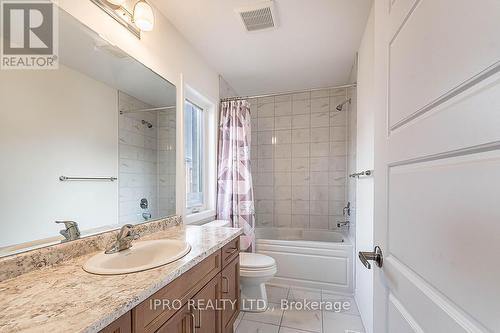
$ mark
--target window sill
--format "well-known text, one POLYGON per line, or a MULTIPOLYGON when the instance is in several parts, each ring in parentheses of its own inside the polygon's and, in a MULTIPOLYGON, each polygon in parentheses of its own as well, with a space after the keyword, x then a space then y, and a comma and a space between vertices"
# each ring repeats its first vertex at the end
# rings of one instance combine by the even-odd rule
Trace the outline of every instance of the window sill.
POLYGON ((201 222, 207 221, 206 222, 212 221, 215 218, 216 214, 216 210, 205 210, 200 212, 186 215, 184 219, 184 224, 202 224, 201 222))

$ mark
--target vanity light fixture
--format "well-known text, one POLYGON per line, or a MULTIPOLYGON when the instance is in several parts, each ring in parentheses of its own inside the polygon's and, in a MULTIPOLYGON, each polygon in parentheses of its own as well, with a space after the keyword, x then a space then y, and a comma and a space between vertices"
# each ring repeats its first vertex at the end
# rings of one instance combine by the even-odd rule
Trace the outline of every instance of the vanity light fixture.
POLYGON ((125 0, 106 0, 110 3, 117 6, 121 6, 127 1, 125 0))
POLYGON ((132 18, 132 22, 142 31, 152 31, 154 26, 155 19, 152 7, 144 0, 140 0, 135 4, 132 18))
POLYGON ((152 6, 145 0, 134 0, 133 8, 126 4, 132 2, 129 0, 90 0, 113 18, 125 27, 137 37, 140 38, 140 33, 143 31, 152 31, 154 27, 155 18, 152 6), (131 8, 133 9, 128 9, 127 7, 131 8))

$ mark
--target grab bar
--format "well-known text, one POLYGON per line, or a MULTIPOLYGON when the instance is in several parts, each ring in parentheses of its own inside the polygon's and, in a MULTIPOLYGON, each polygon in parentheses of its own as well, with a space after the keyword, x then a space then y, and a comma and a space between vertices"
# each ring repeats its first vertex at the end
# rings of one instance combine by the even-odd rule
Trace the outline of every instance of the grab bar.
POLYGON ((359 178, 361 176, 370 176, 372 175, 374 171, 372 170, 367 170, 363 171, 355 173, 349 175, 349 177, 354 178, 359 178))
POLYGON ((112 182, 118 179, 119 178, 113 177, 74 177, 60 176, 59 179, 61 181, 86 181, 90 180, 101 181, 110 181, 112 182))

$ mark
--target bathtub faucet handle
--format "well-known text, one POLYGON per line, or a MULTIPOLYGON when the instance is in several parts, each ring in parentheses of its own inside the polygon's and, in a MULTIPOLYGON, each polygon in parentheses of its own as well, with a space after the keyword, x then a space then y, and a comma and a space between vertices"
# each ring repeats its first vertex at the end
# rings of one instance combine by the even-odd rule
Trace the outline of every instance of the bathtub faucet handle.
POLYGON ((351 204, 350 201, 348 201, 346 206, 343 209, 343 216, 350 216, 351 214, 351 207, 350 209, 351 204))
POLYGON ((337 227, 340 228, 349 228, 350 226, 350 222, 348 221, 345 221, 341 222, 337 222, 337 227))

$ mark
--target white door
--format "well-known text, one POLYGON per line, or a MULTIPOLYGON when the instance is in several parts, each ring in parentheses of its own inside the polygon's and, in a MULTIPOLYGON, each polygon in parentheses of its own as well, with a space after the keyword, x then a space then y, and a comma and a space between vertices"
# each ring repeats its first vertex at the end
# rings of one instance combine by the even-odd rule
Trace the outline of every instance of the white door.
POLYGON ((376 88, 375 199, 374 243, 382 248, 384 259, 382 269, 374 266, 374 332, 434 332, 444 333, 467 332, 500 332, 500 197, 500 0, 375 0, 375 84, 376 88))

